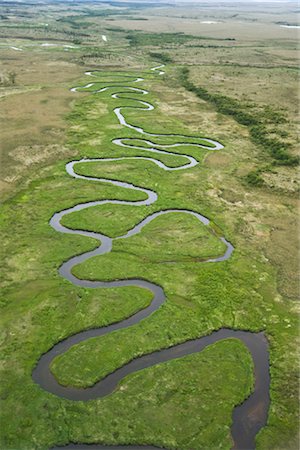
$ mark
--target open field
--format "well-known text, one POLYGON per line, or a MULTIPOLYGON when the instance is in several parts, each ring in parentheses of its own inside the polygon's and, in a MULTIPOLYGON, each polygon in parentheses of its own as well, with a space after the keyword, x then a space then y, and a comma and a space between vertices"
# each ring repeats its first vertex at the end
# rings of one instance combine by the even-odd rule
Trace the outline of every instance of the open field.
POLYGON ((126 377, 112 394, 102 399, 75 402, 50 394, 33 381, 32 372, 42 354, 48 352, 56 343, 79 332, 116 323, 149 306, 153 299, 150 290, 134 286, 94 289, 74 285, 57 273, 63 261, 97 247, 95 238, 57 233, 48 223, 54 213, 84 202, 107 200, 145 201, 145 193, 104 183, 72 178, 65 172, 65 164, 73 159, 130 157, 134 159, 76 164, 76 174, 126 182, 158 193, 157 201, 146 206, 111 204, 94 206, 65 216, 61 223, 68 228, 93 231, 116 239, 154 212, 171 209, 194 211, 212 220, 209 228, 187 214, 176 212, 157 217, 133 237, 113 241, 112 252, 91 258, 72 269, 77 278, 89 280, 145 279, 164 288, 166 302, 149 317, 130 327, 80 342, 52 361, 51 371, 62 386, 88 387, 134 358, 202 336, 222 328, 265 333, 269 343, 271 385, 268 421, 255 437, 257 450, 298 449, 298 321, 296 301, 299 294, 298 195, 299 191, 297 139, 297 30, 279 26, 294 23, 296 4, 251 5, 195 6, 187 11, 186 6, 75 3, 51 3, 37 6, 13 3, 1 9, 2 23, 0 27, 2 143, 1 154, 1 241, 3 250, 1 296, 1 399, 1 449, 46 449, 71 442, 84 443, 152 445, 168 449, 231 449, 232 410, 246 399, 254 388, 253 360, 245 345, 235 338, 219 341, 197 354, 159 364, 126 377), (133 107, 123 110, 126 120, 150 133, 168 135, 150 137, 156 148, 176 154, 154 154, 136 130, 121 126, 113 110, 117 107, 133 107), (223 143, 223 150, 214 151, 189 145, 190 139, 181 138, 182 146, 163 148, 178 141, 172 134, 194 137, 191 141, 202 144, 205 137, 223 143), (147 158, 153 158, 174 169, 186 163, 185 155, 193 156, 200 164, 184 170, 165 171, 147 158), (226 249, 219 236, 224 236, 236 249, 227 261, 209 263, 204 261, 222 255, 226 249), (261 127, 268 144, 259 142, 252 126, 261 127), (151 103, 153 110, 136 109, 138 99, 151 103), (148 69, 166 62, 163 76, 148 69), (122 137, 131 147, 122 148, 111 141, 122 137), (150 92, 143 96, 123 86, 145 89, 150 92), (91 83, 95 85, 70 92, 70 88, 91 83), (100 93, 93 92, 107 86, 115 86, 100 93), (93 78, 83 73, 94 69, 93 78), (110 96, 115 92, 122 92, 117 99, 110 96), (142 76, 144 82, 132 82, 142 76), (218 24, 201 23, 213 20, 218 24))
POLYGON ((79 67, 67 58, 62 59, 55 55, 40 51, 36 53, 31 51, 17 52, 11 49, 6 48, 1 50, 2 74, 13 73, 17 74, 15 84, 6 86, 0 86, 1 106, 1 193, 6 196, 11 194, 22 181, 27 182, 31 175, 36 169, 53 162, 58 158, 72 155, 71 150, 65 147, 65 132, 67 127, 64 117, 74 102, 74 98, 68 90, 69 83, 81 76, 82 72, 79 67))

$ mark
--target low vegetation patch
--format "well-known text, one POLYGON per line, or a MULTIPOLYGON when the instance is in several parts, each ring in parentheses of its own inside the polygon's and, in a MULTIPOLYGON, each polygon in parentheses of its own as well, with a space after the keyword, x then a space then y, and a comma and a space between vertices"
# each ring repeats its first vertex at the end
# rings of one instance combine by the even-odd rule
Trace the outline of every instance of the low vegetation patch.
POLYGON ((63 224, 71 228, 91 230, 116 238, 156 211, 173 208, 197 211, 211 220, 211 229, 180 213, 161 216, 145 227, 140 234, 125 240, 114 240, 112 253, 90 259, 72 270, 80 278, 98 281, 140 277, 163 286, 167 300, 160 309, 136 326, 83 342, 52 362, 52 372, 61 384, 83 387, 92 384, 134 357, 198 337, 223 327, 265 332, 270 347, 271 403, 267 425, 257 434, 256 450, 298 449, 298 349, 299 325, 294 302, 298 295, 297 204, 293 190, 297 159, 294 142, 296 42, 291 31, 272 24, 277 19, 292 23, 292 14, 281 14, 285 5, 279 3, 271 9, 259 4, 244 6, 236 1, 237 17, 232 14, 232 5, 211 10, 219 24, 203 24, 203 36, 198 37, 200 8, 186 10, 186 5, 140 4, 111 1, 109 5, 74 3, 68 17, 65 3, 48 4, 52 13, 45 13, 45 4, 10 2, 6 9, 0 33, 5 39, 0 49, 4 62, 3 74, 17 72, 16 86, 1 86, 1 91, 12 94, 1 100, 4 124, 1 190, 9 189, 1 206, 0 235, 3 250, 1 296, 1 449, 47 449, 70 442, 122 445, 154 445, 165 449, 232 448, 230 432, 233 408, 248 396, 254 384, 253 363, 243 343, 229 338, 206 348, 203 352, 146 369, 125 378, 111 396, 86 402, 72 402, 46 392, 32 381, 32 371, 41 355, 58 342, 81 331, 121 320, 148 306, 153 299, 149 290, 134 287, 103 289, 83 289, 64 280, 57 272, 63 261, 97 247, 97 240, 55 232, 48 223, 54 213, 84 202, 104 199, 136 201, 145 199, 145 194, 103 183, 70 178, 64 165, 73 158, 154 157, 170 167, 180 167, 185 161, 182 152, 192 156, 200 163, 191 169, 166 172, 147 159, 138 159, 75 165, 78 174, 124 181, 155 191, 159 200, 150 206, 110 205, 97 206, 64 217, 63 224), (188 145, 170 148, 177 156, 150 153, 152 143, 144 144, 139 133, 119 125, 113 110, 118 106, 136 106, 135 97, 148 101, 156 107, 153 111, 125 110, 127 120, 151 133, 167 133, 166 138, 150 137, 156 147, 177 142, 172 134, 192 135, 198 144, 204 136, 220 141, 226 148, 217 152, 188 145), (95 86, 73 94, 68 88, 95 82, 98 89, 109 84, 142 87, 150 92, 145 96, 123 94, 123 99, 111 99, 111 90, 94 95, 95 86), (204 259, 222 254, 225 249, 218 236, 224 236, 236 247, 229 261, 205 264, 204 259), (132 147, 120 148, 111 142, 116 138, 131 138, 132 147), (155 62, 166 64, 163 78, 149 70, 155 62), (183 71, 178 82, 178 66, 189 65, 191 73, 183 71), (61 42, 77 44, 75 49, 61 46, 61 42), (124 25, 149 31, 123 30, 124 25), (94 78, 83 75, 89 70, 96 70, 94 78), (146 80, 139 84, 130 82, 140 76, 146 80), (104 43, 102 33, 109 38, 104 43))
MULTIPOLYGON (((268 137, 268 132, 266 125, 271 123, 276 124, 284 122, 285 118, 279 113, 273 110, 269 107, 262 113, 254 114, 248 104, 243 104, 234 99, 224 95, 214 94, 202 87, 195 86, 189 79, 189 72, 188 68, 181 69, 180 78, 182 84, 185 88, 194 93, 200 98, 211 103, 220 113, 231 116, 239 123, 248 127, 252 142, 267 151, 272 158, 275 164, 293 166, 298 165, 300 160, 298 156, 294 156, 289 153, 289 144, 285 141, 274 138, 268 137)), ((257 181, 257 176, 251 175, 247 179, 251 182, 255 177, 257 181)))

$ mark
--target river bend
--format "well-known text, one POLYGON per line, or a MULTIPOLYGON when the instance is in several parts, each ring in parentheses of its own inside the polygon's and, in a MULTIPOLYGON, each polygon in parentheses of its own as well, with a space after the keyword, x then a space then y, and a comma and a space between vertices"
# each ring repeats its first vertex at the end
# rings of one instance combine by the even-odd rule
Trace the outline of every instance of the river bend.
MULTIPOLYGON (((113 239, 101 233, 70 229, 60 223, 65 215, 91 207, 106 204, 123 204, 137 206, 153 204, 157 199, 157 195, 154 191, 125 182, 76 174, 76 165, 80 163, 107 162, 137 159, 149 160, 165 171, 185 170, 195 166, 199 163, 193 156, 171 152, 172 148, 188 145, 213 151, 223 150, 223 145, 211 139, 192 136, 148 133, 142 128, 127 122, 123 112, 126 109, 139 109, 146 112, 154 109, 152 104, 135 96, 144 96, 149 93, 144 89, 121 84, 103 87, 92 92, 99 94, 109 90, 113 99, 128 99, 136 101, 136 106, 115 107, 114 112, 120 124, 139 133, 144 138, 119 138, 112 141, 115 145, 124 148, 132 148, 152 153, 153 157, 146 156, 109 158, 86 158, 72 161, 66 164, 66 171, 71 177, 108 184, 145 193, 148 198, 140 201, 104 200, 82 203, 54 214, 49 223, 58 232, 91 237, 99 241, 99 245, 96 249, 74 257, 63 263, 59 269, 60 275, 76 285, 88 288, 102 288, 128 286, 137 286, 151 291, 153 295, 151 304, 128 318, 108 326, 80 332, 58 343, 40 358, 33 372, 33 380, 45 390, 61 397, 76 401, 85 401, 110 395, 117 387, 119 382, 127 375, 154 365, 202 351, 205 347, 223 339, 232 338, 241 340, 247 347, 253 358, 255 377, 255 384, 253 392, 242 404, 234 409, 233 415, 232 436, 235 449, 255 449, 255 435, 266 423, 269 405, 269 382, 268 343, 263 333, 254 333, 240 330, 222 329, 215 331, 209 335, 181 343, 168 348, 153 352, 132 360, 89 388, 79 389, 60 385, 50 371, 50 364, 55 357, 65 352, 72 346, 92 337, 105 335, 114 331, 132 326, 147 318, 165 302, 166 298, 162 287, 144 279, 128 279, 106 282, 79 279, 73 275, 72 268, 96 255, 102 255, 111 251, 114 240, 127 238, 140 232, 144 226, 164 214, 185 213, 193 216, 213 232, 208 218, 194 211, 181 209, 162 210, 149 215, 125 234, 113 239), (180 157, 186 161, 178 167, 171 167, 155 158, 156 154, 180 157), (154 137, 170 137, 174 137, 177 142, 172 144, 154 144, 150 139, 154 137), (129 142, 139 139, 144 142, 145 147, 135 146, 129 142)), ((135 449, 148 450, 157 448, 150 446, 117 446, 70 444, 64 448, 89 449, 135 449)), ((209 258, 201 263, 219 263, 229 258, 234 250, 232 245, 223 236, 219 237, 226 247, 224 254, 214 258, 209 258)), ((73 87, 72 92, 91 88, 100 81, 89 83, 82 87, 73 87)), ((154 74, 163 75, 163 65, 150 69, 154 74)), ((139 77, 128 82, 132 84, 142 82, 143 78, 139 77)), ((94 72, 86 72, 87 76, 94 77, 94 72)))

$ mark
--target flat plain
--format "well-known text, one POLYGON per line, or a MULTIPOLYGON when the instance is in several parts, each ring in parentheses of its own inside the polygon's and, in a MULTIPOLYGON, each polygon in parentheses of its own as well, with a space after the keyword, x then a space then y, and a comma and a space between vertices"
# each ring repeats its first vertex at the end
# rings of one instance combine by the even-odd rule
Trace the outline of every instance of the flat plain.
POLYGON ((104 183, 71 178, 64 169, 67 162, 84 158, 133 158, 125 160, 77 164, 76 173, 89 177, 112 179, 155 191, 159 199, 149 206, 111 204, 94 206, 65 216, 61 224, 72 229, 94 231, 116 239, 152 213, 166 209, 191 210, 211 219, 211 230, 181 212, 158 217, 135 236, 114 241, 111 253, 93 257, 72 269, 77 278, 91 280, 144 279, 163 287, 167 301, 147 319, 131 327, 81 342, 52 361, 51 371, 62 386, 88 387, 134 358, 209 334, 221 328, 265 333, 269 343, 270 383, 270 405, 267 422, 255 437, 258 450, 298 449, 298 277, 298 202, 299 186, 297 142, 298 84, 297 32, 295 28, 296 3, 195 5, 187 10, 186 4, 74 3, 53 2, 36 5, 12 2, 2 6, 0 33, 1 76, 0 80, 1 112, 1 241, 2 245, 1 332, 1 449, 46 449, 70 443, 117 445, 150 445, 170 449, 231 449, 232 410, 246 399, 254 388, 253 362, 247 348, 237 339, 225 339, 196 354, 160 364, 126 377, 112 394, 102 399, 76 402, 55 396, 33 382, 32 373, 41 356, 60 341, 79 332, 123 320, 152 303, 151 291, 134 286, 94 289, 76 286, 58 275, 60 264, 99 245, 94 238, 58 233, 48 224, 53 214, 78 204, 103 199, 135 201, 145 200, 145 194, 104 183), (122 106, 127 121, 153 134, 166 134, 166 138, 150 137, 157 149, 177 141, 172 135, 192 136, 196 143, 207 137, 225 145, 219 152, 186 144, 171 148, 173 155, 156 154, 154 158, 172 168, 187 163, 182 154, 195 158, 199 164, 186 170, 165 171, 148 159, 154 156, 137 131, 120 125, 113 111, 122 106), (231 258, 221 263, 204 263, 224 253, 223 235, 235 247, 231 258), (155 108, 151 111, 135 109, 136 99, 150 102, 155 108), (117 138, 128 139, 132 147, 121 148, 112 142, 117 138), (146 89, 149 93, 142 98, 123 86, 146 89), (110 85, 124 94, 112 99, 112 90, 94 92, 110 85), (164 64, 162 76, 149 69, 164 64), (92 81, 95 85, 72 92, 70 88, 87 85, 92 81), (145 79, 138 84, 133 82, 138 77, 145 79))

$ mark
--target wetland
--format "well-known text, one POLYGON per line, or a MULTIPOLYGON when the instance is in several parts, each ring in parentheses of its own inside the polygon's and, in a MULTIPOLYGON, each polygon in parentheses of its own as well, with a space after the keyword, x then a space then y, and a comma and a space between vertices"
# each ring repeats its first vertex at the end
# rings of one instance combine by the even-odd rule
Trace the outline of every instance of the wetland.
POLYGON ((234 6, 226 4, 218 11, 214 5, 195 5, 187 15, 185 5, 77 4, 49 3, 34 8, 24 2, 3 8, 0 54, 4 63, 0 86, 4 129, 1 153, 2 178, 1 233, 3 245, 1 302, 2 318, 2 369, 1 448, 65 448, 264 449, 297 449, 298 377, 297 350, 298 330, 297 301, 298 292, 297 201, 298 185, 295 125, 297 68, 295 29, 278 27, 278 18, 292 24, 295 4, 273 4, 267 13, 262 5, 234 6))

